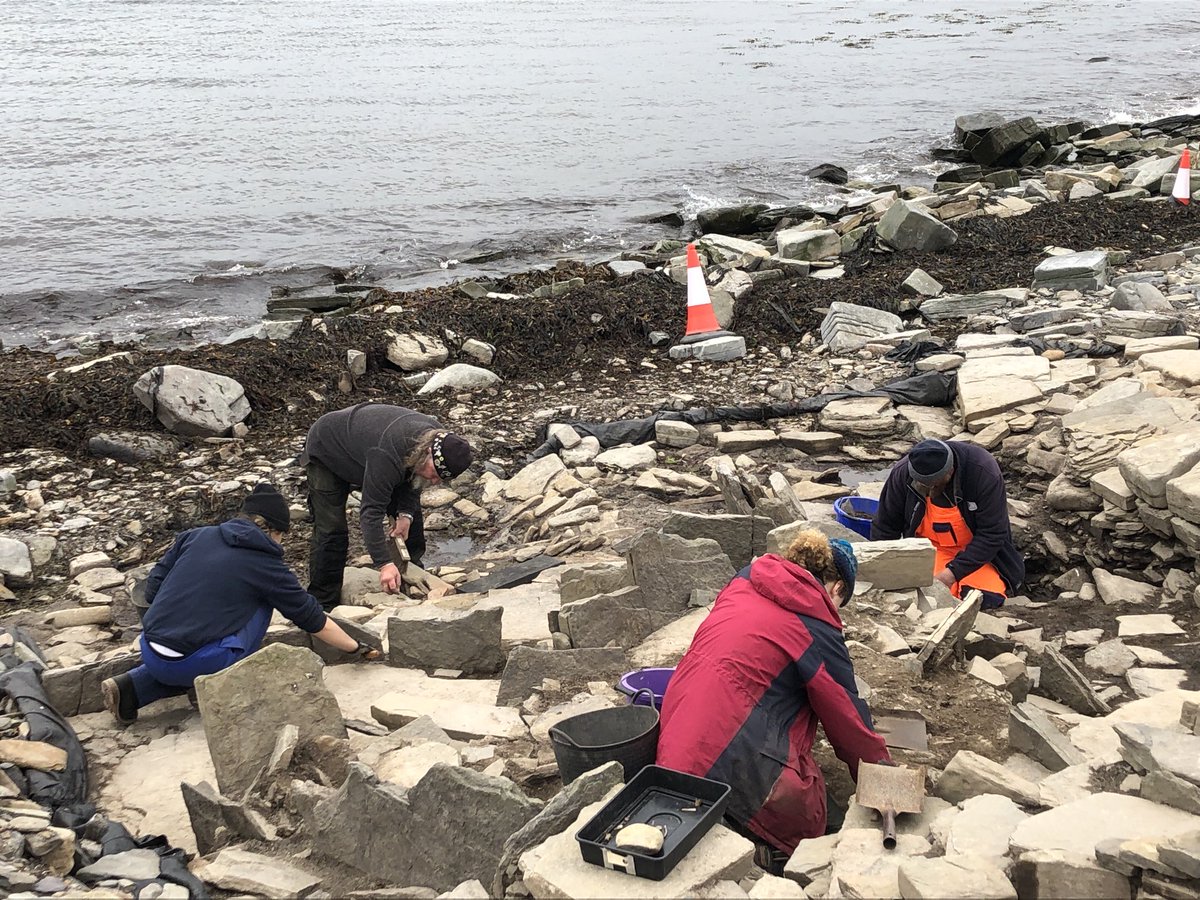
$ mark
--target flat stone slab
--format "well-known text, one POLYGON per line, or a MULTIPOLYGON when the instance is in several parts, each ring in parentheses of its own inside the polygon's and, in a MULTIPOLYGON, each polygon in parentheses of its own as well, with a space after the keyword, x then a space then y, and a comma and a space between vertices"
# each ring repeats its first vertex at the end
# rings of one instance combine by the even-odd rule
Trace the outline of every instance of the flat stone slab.
POLYGON ((463 702, 449 702, 422 695, 395 693, 380 697, 371 707, 371 716, 386 727, 395 729, 423 716, 429 716, 435 724, 453 738, 468 741, 482 738, 515 739, 526 736, 529 732, 516 709, 463 702))
POLYGON ((1043 261, 1034 269, 1034 290, 1044 287, 1056 290, 1096 290, 1107 285, 1108 258, 1106 252, 1097 250, 1051 257, 1043 261))
POLYGON ((497 589, 512 588, 530 583, 542 572, 563 564, 562 560, 542 554, 519 563, 491 572, 484 576, 457 586, 458 593, 482 593, 497 589))
POLYGON ((1174 349, 1147 353, 1140 356, 1139 363, 1144 369, 1161 372, 1165 378, 1189 386, 1200 384, 1200 350, 1174 349))
POLYGON ((713 827, 663 881, 652 881, 601 868, 584 862, 575 839, 576 832, 602 808, 603 802, 586 806, 569 828, 522 855, 520 861, 524 882, 535 898, 554 898, 558 900, 573 898, 608 898, 612 900, 661 900, 691 898, 702 888, 723 880, 739 880, 750 871, 754 850, 753 843, 719 824, 713 827))
POLYGON ((236 849, 224 849, 219 852, 212 862, 206 864, 197 873, 207 883, 230 892, 260 895, 275 900, 287 900, 294 897, 303 897, 311 893, 320 886, 322 880, 283 860, 264 855, 236 849))
POLYGON ((1169 668, 1147 668, 1135 667, 1128 670, 1125 674, 1125 678, 1131 689, 1140 697, 1149 697, 1155 694, 1180 688, 1188 679, 1188 670, 1169 668))
POLYGON ((1177 635, 1187 633, 1175 623, 1173 616, 1166 614, 1146 614, 1142 615, 1117 616, 1119 637, 1129 637, 1147 635, 1177 635))
POLYGON ((859 565, 857 579, 869 582, 878 590, 900 590, 928 586, 933 580, 935 551, 931 542, 924 538, 909 538, 890 541, 863 542, 856 545, 855 552, 859 565))
POLYGON ((971 897, 980 900, 1016 900, 1018 894, 1000 867, 972 859, 959 860, 946 858, 927 859, 919 857, 902 861, 898 869, 898 883, 900 895, 906 900, 939 900, 946 897, 971 897))
POLYGON ((1167 728, 1178 728, 1185 703, 1200 703, 1200 691, 1189 691, 1176 689, 1162 692, 1127 703, 1106 716, 1099 718, 1084 718, 1070 731, 1069 738, 1074 746, 1090 759, 1102 764, 1121 763, 1120 740, 1114 728, 1116 724, 1124 722, 1167 728))
POLYGON ((1101 792, 1033 816, 1017 825, 1010 840, 1010 851, 1014 855, 1037 850, 1060 850, 1078 854, 1093 859, 1097 843, 1110 839, 1128 840, 1152 835, 1161 838, 1168 838, 1196 830, 1196 817, 1172 808, 1137 797, 1101 792))
POLYGON ((670 347, 669 354, 671 359, 679 360, 691 358, 712 362, 730 361, 744 357, 747 351, 745 339, 737 335, 712 338, 691 344, 681 344, 670 347))

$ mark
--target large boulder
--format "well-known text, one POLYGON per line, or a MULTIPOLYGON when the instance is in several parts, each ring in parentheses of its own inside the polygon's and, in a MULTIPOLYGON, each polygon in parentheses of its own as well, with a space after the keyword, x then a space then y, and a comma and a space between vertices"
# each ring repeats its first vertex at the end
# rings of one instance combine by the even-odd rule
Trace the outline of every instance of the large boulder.
POLYGON ((887 211, 877 225, 877 235, 885 242, 898 250, 933 251, 945 249, 956 243, 957 235, 953 229, 943 223, 920 204, 904 200, 898 200, 887 211))
POLYGON ((971 156, 974 161, 985 166, 999 166, 1022 164, 1022 158, 1028 148, 1035 143, 1041 131, 1036 121, 1031 117, 1022 117, 993 127, 986 131, 975 146, 971 150, 971 156))
POLYGON ((875 339, 899 332, 904 324, 899 317, 886 311, 839 301, 830 304, 829 312, 821 323, 821 336, 832 352, 839 354, 858 349, 875 339))
POLYGON ((324 854, 378 880, 395 885, 419 885, 445 892, 472 878, 491 885, 507 841, 539 811, 539 803, 526 797, 510 780, 486 775, 459 766, 435 765, 408 793, 378 780, 365 766, 352 762, 347 779, 338 791, 315 804, 304 817, 314 845, 324 854))
MULTIPOLYGON (((563 605, 559 614, 560 627, 570 637, 572 645, 577 648, 600 648, 613 645, 627 650, 640 643, 659 626, 655 617, 647 606, 645 595, 640 587, 634 586, 563 605)), ((680 608, 675 617, 684 612, 680 608)))
POLYGON ((724 235, 737 235, 755 232, 755 221, 758 215, 768 208, 766 204, 743 204, 738 206, 717 207, 701 210, 697 215, 697 226, 702 233, 713 232, 724 235))
POLYGON ((1175 313, 1174 307, 1161 291, 1155 285, 1139 282, 1126 282, 1118 286, 1110 302, 1111 307, 1118 310, 1167 313, 1175 313))
POLYGON ((229 377, 178 365, 167 365, 151 368, 134 383, 133 391, 138 400, 150 411, 167 430, 184 436, 219 437, 228 435, 233 426, 243 422, 252 411, 241 384, 229 377))
POLYGON ((841 236, 835 231, 831 229, 814 230, 809 228, 800 227, 780 231, 776 236, 779 258, 806 261, 820 260, 841 255, 841 236))
POLYGON ((1043 288, 1055 291, 1071 290, 1090 291, 1099 290, 1107 285, 1108 273, 1108 257, 1106 252, 1098 250, 1053 256, 1044 260, 1035 268, 1033 286, 1034 290, 1043 288))
POLYGON ((348 737, 338 703, 323 681, 321 659, 310 650, 273 643, 219 673, 196 678, 195 688, 220 792, 229 797, 240 797, 271 759, 279 729, 288 724, 297 726, 301 743, 321 736, 348 737))
POLYGON ((392 617, 388 619, 389 660, 392 665, 409 668, 452 669, 471 675, 497 673, 505 663, 501 642, 503 608, 497 607, 461 613, 448 612, 429 618, 392 617))
POLYGON ((487 369, 463 363, 456 363, 436 373, 416 392, 420 395, 432 394, 447 389, 459 392, 472 392, 492 386, 500 381, 499 376, 487 369))
POLYGON ((389 341, 386 352, 388 360, 405 371, 414 372, 442 365, 448 358, 449 352, 445 345, 439 338, 419 333, 398 333, 390 330, 387 334, 389 341))

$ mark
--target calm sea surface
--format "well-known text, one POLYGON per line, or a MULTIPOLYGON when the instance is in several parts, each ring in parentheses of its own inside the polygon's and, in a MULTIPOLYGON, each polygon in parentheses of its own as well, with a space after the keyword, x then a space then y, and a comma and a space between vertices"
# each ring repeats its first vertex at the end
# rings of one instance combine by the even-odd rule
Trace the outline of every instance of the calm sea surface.
POLYGON ((800 174, 818 162, 839 162, 859 177, 927 181, 939 170, 927 148, 946 141, 956 114, 988 109, 1042 119, 1139 120, 1197 109, 1195 31, 1187 6, 1174 2, 794 2, 673 0, 2 0, 0 21, 0 341, 39 344, 82 333, 126 337, 186 328, 197 336, 222 335, 260 317, 271 284, 312 282, 322 266, 363 267, 365 276, 390 286, 414 285, 486 271, 514 270, 566 255, 599 257, 662 235, 639 217, 745 199, 775 202, 821 199, 830 188, 800 174), (453 263, 486 253, 500 256, 487 264, 453 263))

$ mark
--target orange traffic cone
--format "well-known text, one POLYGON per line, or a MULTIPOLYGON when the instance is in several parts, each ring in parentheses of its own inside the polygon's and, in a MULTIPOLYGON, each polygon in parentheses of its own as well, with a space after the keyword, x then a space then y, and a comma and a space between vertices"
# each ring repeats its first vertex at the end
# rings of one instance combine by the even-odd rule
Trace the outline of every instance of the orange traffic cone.
POLYGON ((687 247, 687 326, 684 338, 721 331, 710 297, 704 274, 695 245, 690 243, 687 247))
MULTIPOLYGON (((1185 146, 1181 158, 1180 163, 1172 193, 1172 199, 1182 205, 1190 205, 1191 194, 1190 149, 1185 146)), ((690 286, 690 269, 689 271, 689 288, 690 286)))

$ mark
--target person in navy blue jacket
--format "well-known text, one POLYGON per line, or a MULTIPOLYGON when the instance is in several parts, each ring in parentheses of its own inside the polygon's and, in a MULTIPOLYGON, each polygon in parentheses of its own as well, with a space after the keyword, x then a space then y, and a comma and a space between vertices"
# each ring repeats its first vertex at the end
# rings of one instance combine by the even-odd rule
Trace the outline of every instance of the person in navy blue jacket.
POLYGON ((186 693, 198 676, 221 671, 256 651, 262 644, 274 609, 312 635, 338 649, 374 660, 380 652, 356 640, 326 615, 318 601, 305 591, 283 559, 282 536, 290 527, 290 513, 286 501, 271 484, 262 483, 247 496, 239 516, 220 525, 202 527, 183 532, 149 574, 145 591, 148 605, 140 641, 142 664, 125 674, 105 680, 101 686, 105 707, 122 725, 136 721, 139 709, 157 700, 186 693))

